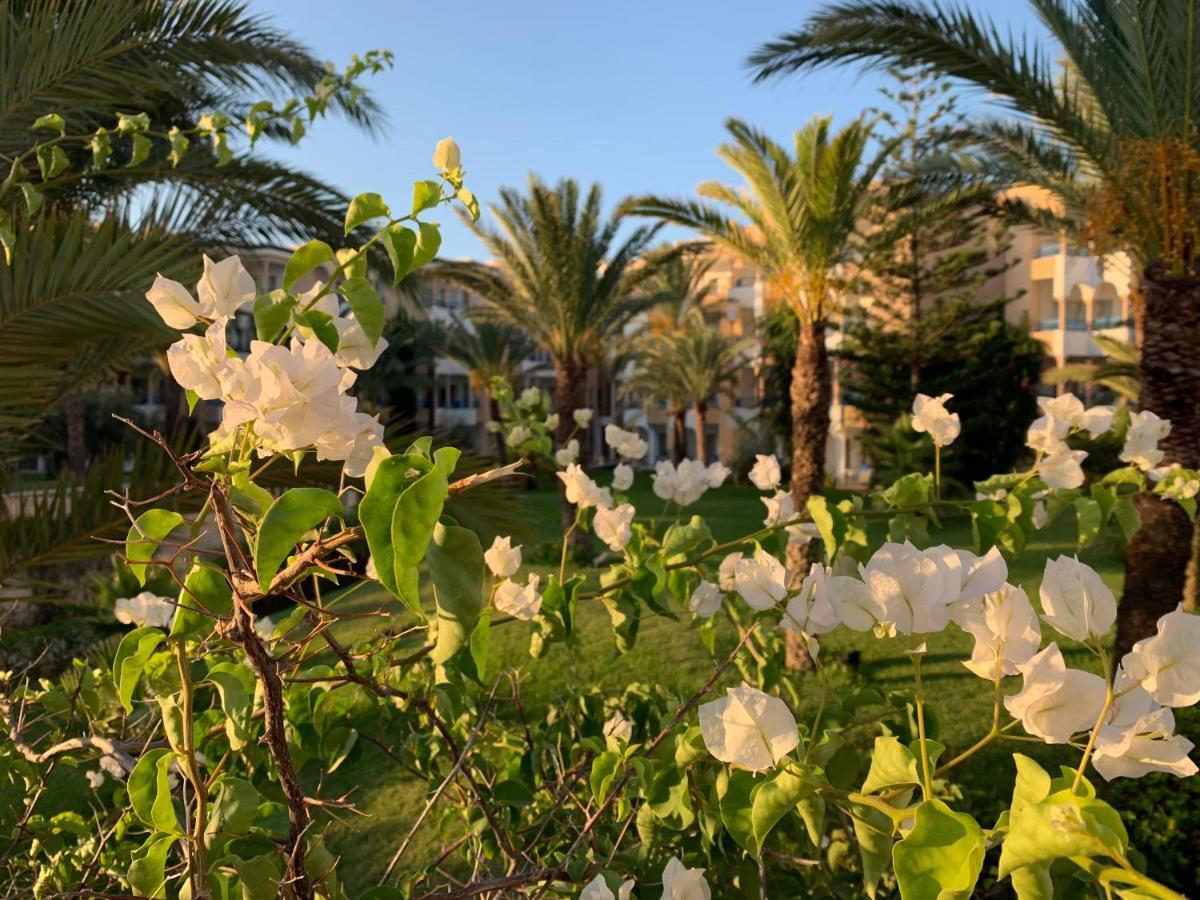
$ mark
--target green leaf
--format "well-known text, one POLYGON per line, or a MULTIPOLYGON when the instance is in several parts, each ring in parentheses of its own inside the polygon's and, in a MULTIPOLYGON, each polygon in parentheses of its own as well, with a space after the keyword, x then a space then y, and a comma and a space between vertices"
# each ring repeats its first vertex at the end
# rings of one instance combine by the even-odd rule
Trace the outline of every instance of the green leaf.
POLYGON ((662 539, 662 552, 667 561, 678 554, 685 554, 691 551, 697 551, 706 546, 712 539, 711 531, 702 517, 695 515, 686 523, 677 523, 668 528, 662 539))
POLYGON ((92 154, 92 163, 95 168, 100 169, 106 165, 111 155, 111 140, 105 128, 99 128, 92 137, 89 143, 92 154))
POLYGON ((161 509, 151 509, 141 514, 130 528, 126 541, 126 555, 130 569, 140 586, 145 586, 147 565, 158 545, 170 532, 184 523, 184 519, 179 513, 161 509))
POLYGON ((409 454, 396 454, 382 460, 375 469, 358 509, 359 518, 373 559, 380 583, 395 596, 400 597, 395 572, 394 548, 392 541, 392 519, 400 495, 415 477, 412 473, 418 473, 429 468, 429 464, 423 458, 409 454))
POLYGON ((314 239, 296 249, 289 259, 285 267, 284 278, 284 289, 290 291, 299 279, 312 272, 323 264, 335 261, 335 256, 331 247, 325 242, 314 239))
POLYGON ((331 491, 318 488, 294 488, 287 491, 276 500, 263 518, 258 533, 254 556, 254 562, 261 590, 267 591, 280 566, 306 534, 329 518, 342 515, 342 501, 331 491))
POLYGON ((934 799, 919 804, 913 826, 907 835, 894 846, 892 856, 902 900, 969 900, 982 869, 986 846, 982 830, 970 815, 953 811, 942 801, 934 799))
POLYGON ((43 204, 43 195, 34 185, 27 182, 20 182, 19 187, 22 192, 29 214, 32 215, 36 214, 43 204))
POLYGON ((413 262, 416 245, 416 236, 413 231, 406 227, 397 224, 389 227, 382 234, 381 240, 392 264, 394 273, 393 283, 398 285, 413 268, 413 262))
POLYGON ((619 771, 621 763, 621 755, 613 751, 606 751, 594 757, 589 776, 589 784, 594 800, 598 805, 604 803, 608 796, 612 785, 619 771))
POLYGON ((250 478, 250 473, 244 469, 234 472, 229 492, 231 503, 240 511, 248 515, 256 521, 260 521, 269 509, 275 499, 274 495, 258 485, 250 478))
POLYGON ((233 867, 237 873, 241 889, 241 895, 232 895, 230 900, 236 897, 240 900, 276 900, 280 896, 279 885, 281 878, 280 869, 273 854, 264 854, 250 859, 244 859, 238 856, 227 856, 220 860, 218 864, 233 867))
POLYGON ((176 835, 155 833, 151 835, 135 853, 136 858, 132 861, 128 871, 127 878, 130 888, 142 897, 159 898, 166 898, 166 864, 169 851, 177 839, 176 835))
POLYGON ((340 333, 331 314, 315 309, 310 309, 301 313, 297 313, 294 317, 297 324, 312 331, 318 339, 333 353, 337 352, 340 342, 340 333))
POLYGON ((170 631, 171 637, 196 638, 205 637, 213 631, 214 616, 228 616, 232 611, 232 591, 223 571, 197 561, 186 576, 183 589, 178 599, 178 607, 170 631))
POLYGON ((864 888, 869 897, 875 897, 878 882, 889 866, 893 844, 892 833, 892 822, 886 814, 873 808, 855 805, 852 820, 856 839, 858 843, 862 868, 864 888))
POLYGON ((1025 804, 1019 815, 1010 815, 1010 828, 1003 842, 999 865, 999 877, 1003 877, 1020 868, 1066 857, 1124 856, 1128 843, 1128 836, 1119 814, 1110 806, 1097 798, 1077 795, 1068 788, 1051 794, 1039 802, 1025 804))
POLYGON ((667 766, 658 770, 646 793, 646 800, 657 819, 666 826, 678 832, 690 827, 696 819, 692 803, 687 772, 673 766, 667 766))
POLYGON ((188 137, 177 127, 172 127, 168 133, 168 137, 170 144, 170 151, 167 157, 173 168, 178 166, 183 160, 190 144, 188 137))
POLYGON ((457 190, 456 197, 463 205, 472 221, 478 221, 480 213, 480 207, 478 201, 473 193, 468 189, 464 187, 457 190))
POLYGON ((147 113, 144 112, 136 114, 118 114, 117 132, 123 134, 129 134, 141 132, 147 130, 150 125, 150 119, 147 113))
POLYGON ((862 792, 869 794, 891 787, 920 785, 921 779, 919 768, 920 764, 914 752, 899 742, 894 735, 876 737, 871 757, 871 765, 866 779, 862 787, 862 792))
POLYGON ((802 778, 787 768, 780 768, 756 785, 751 795, 751 822, 755 843, 760 852, 770 832, 784 816, 795 808, 806 795, 813 793, 812 787, 802 778))
POLYGON ((248 833, 256 817, 261 798, 253 784, 241 778, 226 775, 222 775, 215 784, 215 795, 211 802, 205 833, 210 838, 217 835, 227 836, 240 836, 248 833))
POLYGON ((258 296, 253 303, 253 314, 258 340, 266 342, 273 342, 281 335, 288 322, 297 303, 296 298, 280 288, 267 294, 258 296))
POLYGON ((717 781, 717 789, 721 820, 730 835, 738 845, 753 855, 757 855, 759 849, 755 840, 752 815, 751 796, 756 783, 755 774, 739 769, 729 772, 722 772, 717 781))
POLYGON ((127 786, 130 802, 135 814, 145 825, 167 834, 182 834, 171 798, 169 765, 175 756, 171 749, 157 748, 146 752, 139 759, 128 779, 127 786))
POLYGON ((61 136, 65 135, 65 122, 62 116, 57 113, 47 113, 36 119, 31 127, 34 130, 46 129, 55 131, 61 136))
POLYGON ((372 284, 365 278, 349 278, 342 283, 339 289, 347 301, 355 317, 369 341, 375 343, 382 335, 385 319, 385 312, 382 300, 372 284))
POLYGON ((140 165, 149 157, 152 147, 152 143, 150 139, 144 135, 140 134, 134 134, 131 138, 131 150, 129 162, 127 164, 128 168, 134 167, 140 165))
POLYGON ((466 644, 478 620, 483 605, 482 586, 484 570, 483 551, 478 537, 473 531, 457 526, 445 526, 439 523, 434 527, 427 555, 437 610, 438 627, 435 646, 431 654, 431 661, 438 665, 445 663, 466 644))
POLYGON ((1141 522, 1140 512, 1129 497, 1121 496, 1117 500, 1113 508, 1113 515, 1117 522, 1126 541, 1130 540, 1135 532, 1140 528, 1141 522))
POLYGON ((147 663, 157 647, 167 638, 161 629, 150 627, 141 627, 127 633, 120 642, 113 663, 113 675, 119 698, 122 705, 127 713, 132 712, 132 696, 138 681, 147 663))
POLYGON ((438 181, 428 180, 414 182, 413 187, 412 216, 415 216, 425 210, 437 206, 441 198, 441 189, 438 181))
POLYGON ((378 193, 361 193, 352 200, 347 211, 344 228, 344 234, 348 235, 356 227, 375 218, 390 218, 390 209, 378 193))
POLYGON ((1080 497, 1074 503, 1078 524, 1078 546, 1082 549, 1092 544, 1099 535, 1103 522, 1103 518, 1100 505, 1092 499, 1080 497))
POLYGON ((230 661, 216 663, 208 672, 207 678, 217 689, 225 719, 225 731, 231 750, 240 751, 253 737, 253 701, 255 690, 255 675, 244 665, 230 661))
POLYGON ((41 147, 36 152, 40 174, 42 181, 47 181, 57 176, 67 169, 70 161, 60 146, 55 145, 48 147, 41 147))
POLYGON ((900 478, 884 491, 879 492, 878 496, 890 507, 900 509, 912 509, 927 505, 932 498, 933 483, 930 475, 918 473, 911 473, 900 478))
POLYGON ((824 543, 826 555, 831 561, 846 536, 848 527, 845 515, 838 509, 827 502, 826 498, 820 495, 814 495, 807 501, 807 509, 818 529, 824 543))
POLYGON ((391 533, 397 596, 415 612, 420 613, 417 567, 425 555, 448 493, 448 476, 453 469, 460 455, 460 450, 444 446, 436 452, 433 468, 410 484, 401 494, 392 513, 391 533))
POLYGON ((419 227, 419 232, 414 249, 412 265, 412 269, 419 269, 433 260, 436 256, 441 244, 440 227, 435 223, 420 222, 419 227))
POLYGON ((475 668, 474 678, 481 683, 486 679, 490 652, 491 618, 491 610, 485 610, 479 618, 470 638, 470 655, 475 668))

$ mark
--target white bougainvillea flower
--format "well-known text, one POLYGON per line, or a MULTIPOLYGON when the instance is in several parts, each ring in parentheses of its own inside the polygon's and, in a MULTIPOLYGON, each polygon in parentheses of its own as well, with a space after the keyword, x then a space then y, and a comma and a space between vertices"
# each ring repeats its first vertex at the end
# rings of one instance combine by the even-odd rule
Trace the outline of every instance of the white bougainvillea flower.
POLYGON ((1044 620, 1060 634, 1078 641, 1102 638, 1114 624, 1116 613, 1116 602, 1113 594, 1094 570, 1074 557, 1062 556, 1047 561, 1039 591, 1044 620))
POLYGON ((849 628, 856 631, 870 631, 877 627, 884 618, 885 613, 866 584, 857 578, 844 575, 831 575, 825 578, 824 590, 836 617, 849 628))
POLYGON ((789 491, 779 490, 772 495, 760 498, 766 509, 766 515, 763 522, 764 527, 772 527, 795 518, 795 507, 793 497, 789 491))
POLYGON ((1105 701, 1106 689, 1104 678, 1089 672, 1067 668, 1057 644, 1053 642, 1018 668, 1024 679, 1022 690, 1018 693, 1004 698, 1004 704, 1009 713, 1020 720, 1026 732, 1049 743, 1066 743, 1075 733, 1092 728, 1105 701))
POLYGON ((89 787, 94 791, 99 790, 107 780, 105 772, 96 770, 91 770, 85 773, 89 787))
POLYGON ((1049 522, 1049 517, 1044 500, 1039 500, 1035 502, 1031 517, 1031 522, 1034 528, 1038 530, 1044 529, 1049 522))
POLYGON ((602 732, 605 737, 610 737, 628 743, 632 738, 632 723, 618 710, 603 725, 602 732))
POLYGON ((233 375, 233 367, 242 365, 241 360, 230 359, 227 354, 226 331, 229 319, 221 317, 208 326, 203 336, 185 334, 167 349, 168 366, 176 382, 186 390, 193 391, 200 399, 211 400, 223 399, 225 392, 224 386, 233 375))
POLYGON ((612 489, 616 491, 626 491, 632 486, 634 479, 634 471, 630 466, 624 463, 620 463, 613 469, 612 489))
POLYGON ((718 583, 722 591, 731 592, 736 591, 736 571, 738 562, 745 557, 741 551, 728 554, 722 561, 718 568, 718 583))
MULTIPOLYGON (((255 421, 255 433, 270 448, 278 452, 304 448, 327 436, 332 423, 342 420, 354 409, 352 398, 349 406, 343 404, 346 387, 353 383, 354 373, 344 371, 338 367, 327 347, 319 341, 294 341, 287 347, 254 340, 244 368, 243 394, 246 414, 255 421)), ((230 420, 230 409, 225 409, 225 422, 230 420)))
POLYGON ((1008 574, 1007 563, 998 548, 994 546, 982 557, 965 550, 956 550, 960 562, 961 582, 958 603, 965 603, 995 592, 1005 586, 1008 574))
POLYGON ((662 900, 711 900, 711 890, 704 876, 704 868, 687 868, 678 858, 673 857, 667 864, 662 873, 663 889, 662 900))
POLYGON ((832 576, 829 570, 820 563, 813 563, 803 581, 799 592, 788 600, 784 616, 781 622, 782 627, 809 637, 827 633, 839 624, 839 619, 830 601, 827 585, 832 576))
POLYGON ((516 425, 506 435, 505 442, 508 447, 515 448, 519 447, 532 439, 534 435, 531 429, 524 425, 516 425))
POLYGON ((1198 766, 1187 756, 1194 747, 1192 742, 1174 733, 1175 721, 1172 710, 1161 706, 1140 686, 1130 686, 1131 679, 1122 671, 1118 676, 1116 687, 1118 694, 1105 723, 1098 732, 1092 763, 1097 772, 1108 781, 1118 777, 1137 778, 1152 772, 1167 772, 1183 778, 1196 774, 1198 766))
POLYGON ((139 627, 166 627, 170 625, 176 612, 176 604, 170 599, 145 590, 132 597, 116 599, 114 606, 113 613, 117 621, 123 624, 130 624, 139 627))
POLYGON ((954 619, 963 630, 976 639, 970 660, 963 663, 971 672, 985 679, 995 679, 998 667, 1001 675, 1014 675, 1037 653, 1041 638, 1041 631, 1036 613, 1026 594, 1021 588, 1004 583, 999 590, 987 594, 979 600, 956 605, 954 619))
POLYGON ((461 151, 456 142, 448 136, 437 143, 432 159, 433 165, 440 171, 447 171, 452 172, 461 166, 461 151))
POLYGON ((1044 416, 1035 420, 1027 430, 1026 445, 1042 454, 1050 454, 1066 446, 1064 440, 1070 428, 1067 423, 1052 417, 1044 416))
POLYGON ((555 461, 558 466, 565 468, 577 462, 580 449, 580 445, 578 439, 571 439, 565 446, 556 451, 555 456, 555 461))
POLYGON ((781 471, 779 462, 774 455, 756 454, 756 460, 749 473, 749 480, 759 489, 765 491, 774 491, 779 487, 781 479, 781 471))
POLYGON ((496 587, 493 601, 496 609, 502 613, 527 621, 535 618, 542 604, 542 597, 537 590, 541 576, 535 574, 530 574, 526 585, 523 586, 509 579, 502 580, 496 587))
POLYGON ((205 255, 203 259, 204 271, 197 285, 197 295, 206 315, 212 317, 234 316, 242 306, 254 300, 256 293, 254 280, 244 267, 239 257, 231 256, 216 263, 205 255))
POLYGON ((519 570, 522 562, 521 545, 513 546, 509 536, 497 536, 489 548, 484 554, 484 560, 492 574, 501 578, 509 578, 519 570))
POLYGON ((705 746, 714 757, 721 761, 753 771, 765 771, 772 768, 798 745, 799 737, 795 718, 784 702, 744 683, 738 687, 729 688, 725 697, 699 706, 699 721, 705 746))
POLYGON ((635 885, 634 880, 627 880, 622 883, 615 895, 606 883, 602 874, 597 874, 594 879, 585 886, 580 895, 579 900, 628 900, 635 885))
POLYGON ((1082 485, 1085 479, 1081 464, 1088 455, 1086 451, 1072 449, 1064 443, 1060 443, 1038 461, 1037 472, 1047 486, 1053 489, 1066 490, 1074 489, 1082 485))
POLYGON ((560 421, 560 417, 558 413, 549 414, 544 421, 544 426, 548 432, 552 432, 557 429, 560 421))
POLYGON ((695 460, 685 459, 676 466, 668 460, 661 460, 656 465, 652 481, 655 494, 661 499, 685 506, 695 502, 709 487, 709 467, 695 460))
POLYGON ((913 403, 912 427, 915 431, 929 434, 935 445, 940 448, 948 446, 957 438, 961 431, 960 417, 955 413, 950 413, 945 407, 945 403, 953 398, 953 394, 945 393, 936 398, 923 394, 918 394, 913 403))
POLYGON ((566 488, 566 498, 568 502, 577 505, 580 509, 612 507, 611 491, 607 488, 600 488, 583 470, 578 464, 571 464, 563 471, 557 473, 557 477, 562 481, 566 488))
POLYGON ((166 325, 174 329, 183 330, 191 328, 203 314, 203 307, 183 285, 158 274, 146 296, 166 325))
POLYGON ((636 513, 635 508, 630 504, 626 503, 612 508, 597 508, 593 523, 594 530, 598 538, 606 544, 612 551, 621 552, 629 542, 632 536, 631 524, 636 513))
POLYGON ((373 342, 367 336, 361 325, 351 312, 344 315, 333 320, 339 334, 338 348, 334 358, 339 367, 366 370, 373 366, 388 346, 388 342, 382 336, 373 342))
POLYGON ((665 501, 671 501, 674 497, 679 478, 675 465, 670 460, 659 460, 655 466, 655 471, 652 477, 652 487, 656 496, 665 501))
POLYGON ((619 456, 625 459, 634 460, 643 459, 648 449, 647 443, 635 431, 627 431, 614 424, 610 423, 605 428, 605 440, 619 456))
POLYGON ((593 416, 593 410, 588 408, 577 408, 572 414, 574 423, 581 429, 587 428, 591 423, 593 416))
POLYGON ((1200 616, 1185 612, 1181 606, 1160 618, 1154 635, 1137 642, 1122 661, 1122 666, 1131 678, 1138 682, 1159 705, 1174 707, 1190 706, 1200 701, 1200 616))
POLYGON ((1143 410, 1131 414, 1125 442, 1119 458, 1143 470, 1149 470, 1159 465, 1164 457, 1164 452, 1158 449, 1158 443, 1171 432, 1171 423, 1161 418, 1151 411, 1143 410))
POLYGON ((706 487, 709 489, 715 489, 721 487, 732 472, 729 468, 719 461, 716 461, 708 465, 705 477, 706 487))
POLYGON ((329 425, 329 430, 314 442, 318 460, 343 460, 343 471, 347 477, 362 477, 376 455, 376 451, 383 446, 384 428, 377 417, 357 412, 354 399, 343 395, 343 415, 329 425))
POLYGON ((540 404, 542 397, 542 391, 536 386, 530 386, 522 391, 519 397, 519 403, 524 406, 531 407, 540 404))
POLYGON ((734 582, 736 591, 748 605, 757 610, 771 609, 787 595, 785 568, 781 562, 761 547, 756 550, 753 558, 743 558, 737 561, 734 568, 734 582))
POLYGON ((942 547, 923 552, 907 541, 903 544, 886 543, 878 549, 863 569, 863 580, 872 594, 882 622, 893 626, 897 632, 907 634, 930 634, 942 631, 950 620, 951 604, 958 599, 961 581, 957 554, 942 547))
POLYGON ((707 580, 702 580, 692 593, 689 599, 689 607, 694 614, 703 618, 710 617, 720 609, 724 596, 720 588, 707 580))

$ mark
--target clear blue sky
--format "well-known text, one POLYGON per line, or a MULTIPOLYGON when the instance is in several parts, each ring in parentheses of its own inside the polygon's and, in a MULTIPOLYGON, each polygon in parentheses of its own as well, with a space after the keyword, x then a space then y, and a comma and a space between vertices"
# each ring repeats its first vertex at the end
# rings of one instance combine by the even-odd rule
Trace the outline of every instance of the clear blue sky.
MULTIPOLYGON (((396 52, 396 69, 366 81, 389 116, 385 133, 374 141, 335 119, 318 122, 298 149, 269 152, 286 156, 351 194, 371 189, 398 203, 409 198, 411 181, 431 174, 430 156, 437 140, 450 134, 461 144, 469 185, 485 205, 501 185, 522 185, 530 170, 549 180, 565 176, 603 184, 609 204, 633 192, 689 194, 701 180, 729 178, 729 171, 712 152, 723 136, 723 120, 733 114, 783 139, 815 113, 833 113, 840 124, 876 102, 880 78, 845 69, 789 78, 767 85, 751 85, 742 61, 757 44, 800 24, 818 0, 750 0, 740 3, 717 0, 473 0, 451 4, 402 0, 248 0, 252 10, 267 15, 325 58, 343 65, 352 53, 386 47, 396 52)), ((445 213, 442 256, 479 256, 482 247, 451 213, 445 213)), ((1034 25, 1023 5, 1010 0, 973 0, 970 4, 1020 31, 1034 25)))

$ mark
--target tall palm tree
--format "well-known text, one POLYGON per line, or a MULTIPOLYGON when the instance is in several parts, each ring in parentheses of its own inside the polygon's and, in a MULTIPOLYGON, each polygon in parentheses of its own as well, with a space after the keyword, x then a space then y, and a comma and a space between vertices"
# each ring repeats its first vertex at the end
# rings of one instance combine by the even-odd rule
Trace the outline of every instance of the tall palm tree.
MULTIPOLYGON (((1046 189, 1062 208, 1066 224, 1103 249, 1125 250, 1142 273, 1134 295, 1142 406, 1173 422, 1172 434, 1161 443, 1166 462, 1200 468, 1200 359, 1193 347, 1200 320, 1200 95, 1195 88, 1200 62, 1200 2, 1153 3, 1109 0, 1030 0, 1030 7, 1059 45, 1059 56, 1044 55, 1033 42, 961 7, 937 3, 855 0, 826 6, 799 29, 763 46, 749 59, 759 79, 853 61, 872 67, 923 66, 987 91, 1005 107, 1006 117, 980 120, 974 127, 996 170, 1046 189)), ((1153 632, 1157 618, 1177 605, 1184 587, 1192 525, 1176 504, 1143 495, 1136 500, 1142 525, 1126 546, 1125 591, 1118 618, 1117 651, 1153 632)))
POLYGON ((793 419, 791 487, 798 509, 823 488, 825 450, 830 422, 831 382, 825 335, 827 317, 836 308, 837 268, 846 256, 857 223, 872 199, 871 182, 884 156, 865 161, 871 126, 860 119, 833 134, 829 116, 818 116, 795 134, 791 152, 758 130, 733 118, 725 123, 732 141, 719 146, 717 154, 741 176, 746 186, 741 189, 714 182, 701 184, 699 194, 712 202, 647 196, 629 199, 622 209, 690 227, 764 271, 772 299, 789 305, 799 316, 800 328, 791 393, 793 419))
MULTIPOLYGON (((340 193, 288 165, 240 152, 221 168, 211 147, 196 141, 178 166, 172 167, 161 147, 143 164, 125 167, 121 141, 115 140, 112 167, 91 172, 81 155, 66 172, 43 186, 44 206, 33 216, 17 205, 4 211, 19 222, 20 250, 11 267, 0 269, 0 457, 19 452, 19 438, 57 402, 97 375, 165 345, 171 337, 143 299, 155 271, 181 279, 194 276, 199 250, 323 235, 337 238, 346 200, 340 193)), ((259 100, 312 92, 327 70, 313 53, 238 3, 215 0, 12 0, 0 4, 0 171, 37 139, 29 125, 44 113, 59 113, 72 135, 112 127, 118 113, 146 112, 156 128, 193 127, 204 113, 219 110, 237 121, 259 100)), ((369 130, 378 112, 368 96, 348 106, 339 92, 331 106, 369 130)), ((266 142, 288 137, 278 129, 269 129, 266 142)))
POLYGON ((709 274, 718 258, 705 245, 678 248, 676 252, 658 266, 642 289, 655 298, 656 304, 647 317, 651 332, 673 331, 686 327, 691 310, 702 309, 713 295, 716 286, 709 274))
MULTIPOLYGON (((594 185, 583 196, 578 181, 564 178, 552 187, 531 173, 526 194, 512 188, 501 189, 499 202, 488 206, 498 228, 464 219, 494 260, 494 264, 454 260, 440 264, 432 272, 481 297, 492 316, 524 332, 551 357, 555 367, 555 408, 560 420, 555 442, 565 444, 574 428, 573 412, 588 405, 586 393, 588 369, 604 360, 630 320, 653 304, 655 299, 639 289, 652 274, 661 254, 643 257, 659 227, 640 226, 621 237, 622 216, 603 216, 601 187, 594 185)), ((564 527, 569 527, 575 513, 563 500, 564 527)), ((590 434, 582 435, 583 459, 588 459, 590 434)))
POLYGON ((673 331, 650 335, 639 345, 636 367, 630 381, 631 386, 672 398, 685 410, 689 405, 693 413, 696 459, 707 462, 705 423, 710 398, 727 389, 757 350, 757 342, 752 338, 733 338, 706 324, 699 310, 692 310, 683 327, 673 331))
MULTIPOLYGON (((497 421, 501 415, 498 402, 491 392, 491 379, 502 378, 515 386, 521 373, 521 365, 534 349, 534 344, 524 331, 506 322, 498 321, 476 314, 463 321, 459 320, 446 332, 440 348, 445 356, 461 365, 467 370, 472 389, 487 396, 490 420, 497 421)), ((507 462, 507 450, 504 436, 500 431, 494 434, 497 458, 502 463, 507 462)))

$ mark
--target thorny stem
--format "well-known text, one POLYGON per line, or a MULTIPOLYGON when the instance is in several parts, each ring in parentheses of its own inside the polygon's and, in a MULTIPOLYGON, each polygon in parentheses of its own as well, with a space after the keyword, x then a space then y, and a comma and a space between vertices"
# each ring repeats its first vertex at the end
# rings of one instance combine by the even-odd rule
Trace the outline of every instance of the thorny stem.
MULTIPOLYGON (((287 879, 293 894, 298 900, 312 900, 315 896, 314 886, 305 869, 304 837, 310 822, 305 796, 299 784, 286 737, 282 685, 277 662, 254 630, 252 616, 240 586, 244 581, 236 576, 232 577, 234 601, 234 618, 227 636, 247 654, 263 692, 264 718, 264 739, 278 772, 280 786, 287 801, 290 828, 284 847, 287 859, 287 879)), ((249 563, 236 539, 234 519, 223 486, 215 482, 211 488, 214 513, 231 573, 246 572, 249 563)))
POLYGON ((924 712, 924 702, 921 670, 922 652, 913 652, 911 656, 913 661, 918 732, 922 773, 922 790, 926 801, 933 799, 932 784, 932 773, 928 750, 924 712))
POLYGON ((1113 689, 1111 663, 1108 655, 1102 647, 1097 647, 1100 657, 1104 673, 1106 694, 1104 702, 1087 742, 1079 765, 1076 771, 1072 787, 1072 793, 1078 793, 1086 768, 1094 750, 1098 735, 1106 720, 1115 698, 1113 689))
POLYGON ((192 824, 191 851, 188 867, 193 897, 199 900, 208 897, 205 834, 207 822, 207 790, 205 780, 201 775, 196 761, 193 726, 193 688, 190 677, 189 664, 184 643, 176 639, 173 648, 181 682, 184 765, 186 777, 192 786, 195 797, 195 816, 192 824))

